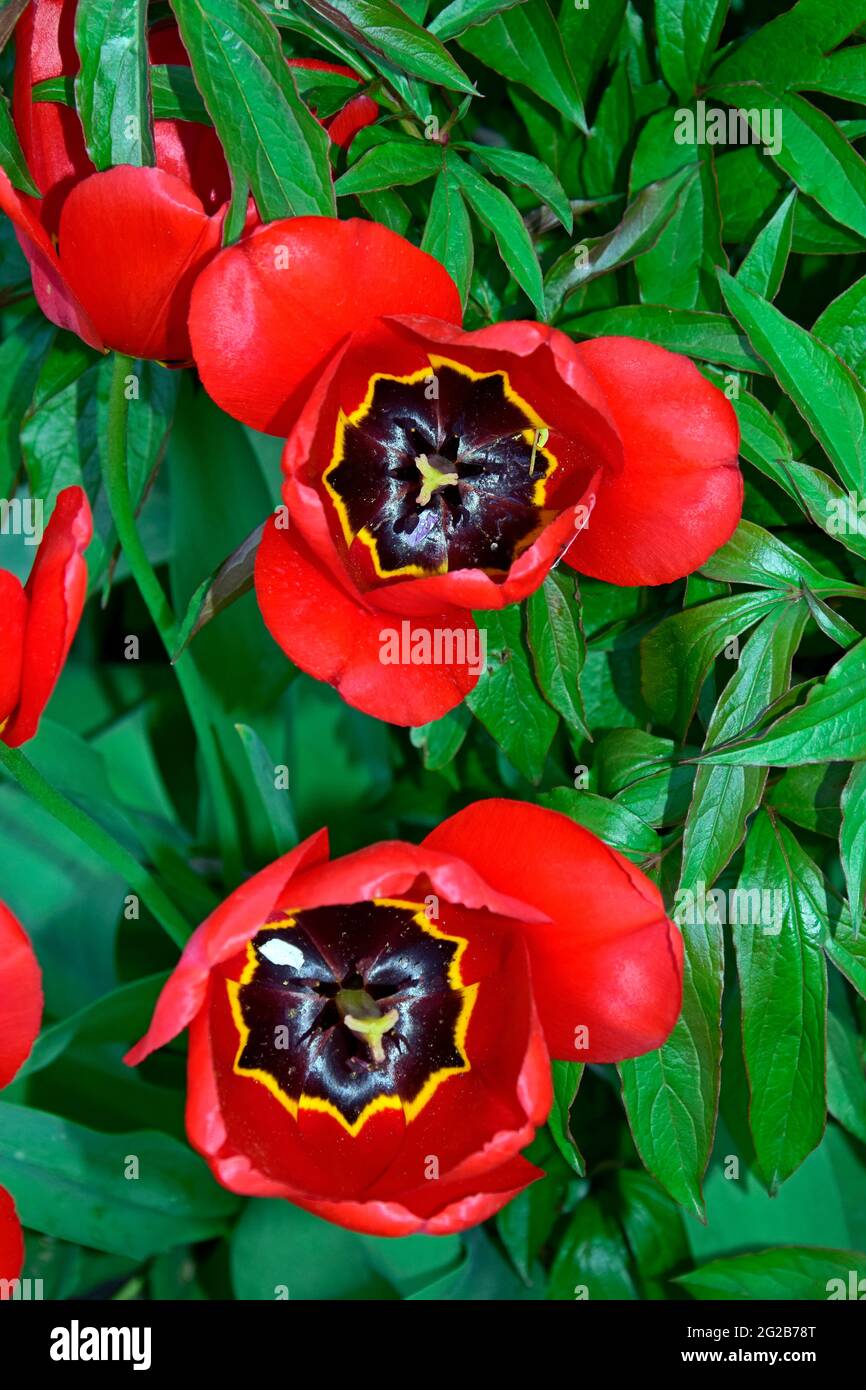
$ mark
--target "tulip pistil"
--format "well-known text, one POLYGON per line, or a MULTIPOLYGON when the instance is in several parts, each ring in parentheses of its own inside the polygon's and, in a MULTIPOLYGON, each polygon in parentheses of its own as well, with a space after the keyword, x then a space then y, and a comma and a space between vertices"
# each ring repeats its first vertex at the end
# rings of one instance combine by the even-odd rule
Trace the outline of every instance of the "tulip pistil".
POLYGON ((343 989, 335 996, 335 1003, 345 1025, 351 1032, 360 1036, 369 1048, 374 1063, 385 1062, 383 1038, 397 1023, 400 1013, 393 1007, 383 1014, 370 994, 363 989, 351 990, 343 989))
MULTIPOLYGON (((455 485, 459 484, 459 475, 454 471, 447 471, 441 470, 428 461, 428 456, 422 453, 415 458, 415 464, 421 474, 423 482, 418 494, 417 502, 419 506, 425 506, 431 502, 435 490, 444 486, 455 485)), ((448 462, 439 459, 439 455, 433 455, 437 462, 448 462)))

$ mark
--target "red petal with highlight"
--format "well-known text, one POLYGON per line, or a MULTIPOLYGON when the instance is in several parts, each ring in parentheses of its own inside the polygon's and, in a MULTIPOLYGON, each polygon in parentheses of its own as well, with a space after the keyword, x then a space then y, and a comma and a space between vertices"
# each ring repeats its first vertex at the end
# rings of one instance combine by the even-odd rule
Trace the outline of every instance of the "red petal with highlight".
POLYGON ((295 532, 279 530, 273 518, 264 530, 256 561, 256 595, 265 623, 274 638, 295 664, 318 679, 334 685, 346 702, 377 718, 401 725, 419 725, 440 717, 459 704, 477 682, 480 672, 480 647, 472 614, 456 609, 440 611, 439 615, 398 619, 367 604, 346 585, 342 586, 295 532))
POLYGON ((122 166, 86 178, 73 189, 64 203, 60 226, 60 256, 64 273, 74 293, 86 306, 103 339, 110 347, 133 356, 183 361, 191 355, 186 322, 191 290, 197 275, 219 247, 223 213, 209 218, 197 196, 178 178, 159 169, 122 166))
POLYGON ((0 1281, 19 1279, 24 1260, 24 1250, 23 1233, 11 1195, 0 1185, 0 1281))
POLYGON ((10 746, 18 746, 34 735, 41 715, 53 691, 77 629, 86 595, 87 569, 83 554, 92 536, 92 518, 86 494, 81 487, 69 487, 58 495, 53 513, 38 550, 26 588, 28 611, 25 634, 19 699, 14 714, 1 737, 10 746))
POLYGON ((350 333, 368 329, 380 316, 392 314, 427 314, 459 324, 461 308, 458 290, 440 263, 382 225, 353 219, 299 217, 264 225, 234 246, 224 249, 199 277, 193 293, 189 324, 195 359, 207 391, 224 410, 256 428, 279 435, 287 434, 326 359, 350 333))
POLYGON ((40 969, 28 938, 17 918, 0 902, 0 1089, 9 1084, 28 1056, 40 1027, 43 1003, 40 969))
POLYGON ((647 342, 629 338, 603 338, 580 344, 576 350, 601 387, 625 451, 625 468, 618 478, 603 478, 593 516, 566 556, 568 564, 582 573, 620 585, 662 584, 690 574, 729 539, 740 519, 744 483, 738 466, 739 429, 735 411, 723 392, 706 380, 687 358, 647 342))
POLYGON ((536 1000, 551 1055, 562 1060, 608 1062, 639 1055, 662 1045, 675 1024, 681 1006, 682 942, 679 931, 665 916, 661 895, 649 879, 621 855, 564 815, 526 803, 496 799, 474 804, 439 825, 424 843, 465 858, 495 887, 532 903, 549 915, 550 923, 526 923, 524 932, 531 963, 536 1000), (586 1028, 588 1039, 576 1031, 586 1028))

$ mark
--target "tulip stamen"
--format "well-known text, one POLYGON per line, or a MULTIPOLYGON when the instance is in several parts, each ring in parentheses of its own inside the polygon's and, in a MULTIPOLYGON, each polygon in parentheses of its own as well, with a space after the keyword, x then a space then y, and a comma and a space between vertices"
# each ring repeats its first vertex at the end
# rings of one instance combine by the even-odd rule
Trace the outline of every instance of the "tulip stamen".
POLYGON ((549 430, 545 427, 535 429, 533 440, 529 468, 529 476, 533 476, 537 452, 539 448, 544 449, 549 439, 549 430))
MULTIPOLYGON (((377 1010, 375 1014, 364 1012, 360 1018, 351 1013, 344 1013, 343 1020, 347 1028, 362 1038, 369 1048, 374 1063, 382 1063, 385 1059, 383 1041, 384 1035, 398 1022, 399 1012, 395 1007, 380 1015, 377 1010)), ((350 992, 345 993, 356 993, 364 995, 364 991, 350 992)))
POLYGON ((438 488, 458 484, 460 476, 454 471, 442 471, 429 462, 427 454, 423 453, 415 457, 415 463, 422 477, 422 485, 418 495, 418 506, 428 505, 432 499, 433 494, 438 488))

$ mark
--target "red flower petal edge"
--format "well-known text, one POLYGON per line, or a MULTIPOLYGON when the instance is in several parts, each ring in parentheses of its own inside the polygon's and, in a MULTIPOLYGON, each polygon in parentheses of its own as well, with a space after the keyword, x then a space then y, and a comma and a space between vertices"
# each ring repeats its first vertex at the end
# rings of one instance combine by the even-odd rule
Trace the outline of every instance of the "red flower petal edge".
POLYGON ((735 411, 724 393, 706 379, 688 358, 633 338, 603 338, 579 344, 576 350, 600 386, 624 448, 625 465, 619 476, 603 479, 591 519, 566 556, 567 564, 585 574, 620 585, 665 584, 691 573, 730 538, 742 514, 743 481, 738 465, 739 429, 735 411))

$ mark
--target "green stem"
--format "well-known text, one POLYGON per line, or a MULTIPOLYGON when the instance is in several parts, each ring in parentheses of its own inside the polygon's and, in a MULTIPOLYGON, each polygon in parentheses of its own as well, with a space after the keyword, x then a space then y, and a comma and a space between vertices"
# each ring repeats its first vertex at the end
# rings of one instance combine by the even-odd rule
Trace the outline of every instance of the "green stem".
MULTIPOLYGON (((133 358, 116 352, 112 373, 108 410, 105 484, 112 516, 125 557, 169 657, 176 649, 178 629, 173 613, 140 539, 128 480, 127 461, 127 426, 128 402, 125 389, 127 377, 133 372, 133 358)), ((241 880, 240 854, 230 794, 208 708, 207 695, 191 654, 185 651, 174 667, 202 755, 215 812, 224 873, 228 886, 233 887, 241 880)))
POLYGON ((127 883, 179 947, 184 946, 190 934, 190 927, 178 910, 149 873, 131 853, 85 812, 50 784, 20 750, 8 747, 0 740, 0 762, 12 779, 45 810, 103 858, 127 883))

